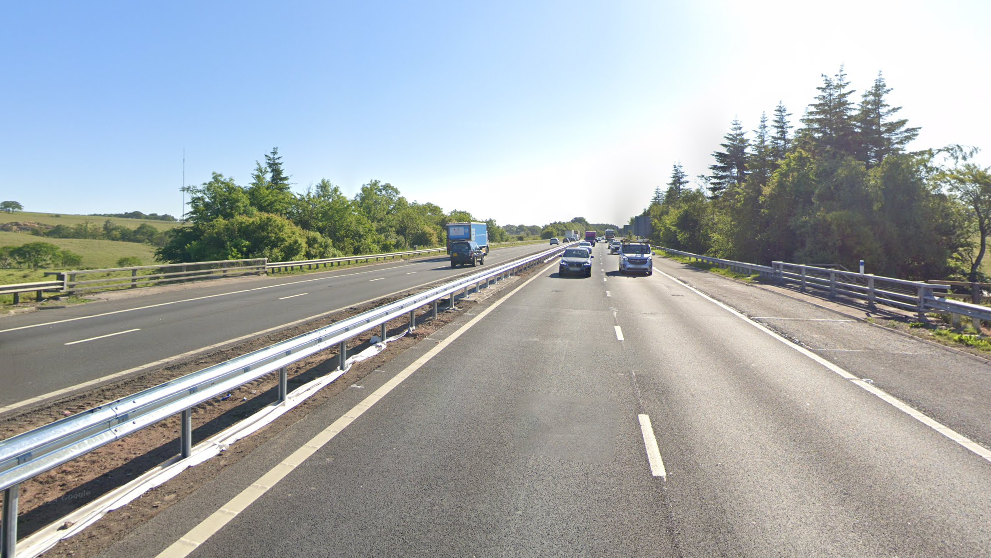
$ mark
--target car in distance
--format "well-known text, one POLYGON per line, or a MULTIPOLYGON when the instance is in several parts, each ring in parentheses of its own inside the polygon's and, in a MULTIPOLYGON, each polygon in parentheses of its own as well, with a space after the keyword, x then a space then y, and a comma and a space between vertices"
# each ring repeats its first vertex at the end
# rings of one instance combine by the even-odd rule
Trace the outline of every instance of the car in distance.
POLYGON ((618 240, 611 240, 609 246, 610 254, 617 254, 621 251, 621 247, 622 243, 618 240))
POLYGON ((556 238, 551 238, 549 244, 552 245, 558 245, 559 243, 559 239, 555 237, 556 238))
POLYGON ((451 243, 451 267, 454 268, 459 264, 463 266, 469 263, 473 266, 484 263, 485 251, 474 241, 455 241, 451 243))
POLYGON ((590 242, 586 241, 579 241, 576 247, 586 249, 591 255, 592 247, 593 246, 590 242))
POLYGON ((591 260, 593 257, 588 249, 577 247, 565 249, 559 264, 559 275, 562 276, 569 274, 579 274, 587 277, 591 277, 591 260))
POLYGON ((649 244, 641 242, 631 242, 621 244, 619 255, 620 255, 619 271, 622 275, 628 272, 642 272, 648 275, 652 275, 652 252, 649 244))

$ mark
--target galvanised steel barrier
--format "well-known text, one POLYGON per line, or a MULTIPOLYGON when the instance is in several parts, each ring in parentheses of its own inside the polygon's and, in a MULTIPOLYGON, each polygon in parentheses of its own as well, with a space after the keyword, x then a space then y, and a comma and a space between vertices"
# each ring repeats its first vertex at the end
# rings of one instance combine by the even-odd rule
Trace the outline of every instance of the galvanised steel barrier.
POLYGON ((774 271, 772 267, 730 260, 721 259, 665 248, 657 248, 668 253, 677 255, 688 258, 689 260, 702 261, 720 267, 730 269, 734 271, 751 275, 756 274, 766 278, 772 278, 774 271))
POLYGON ((192 408, 269 373, 279 372, 279 401, 284 403, 287 393, 287 366, 318 352, 337 347, 339 370, 345 370, 347 358, 347 341, 378 326, 384 340, 387 321, 409 315, 409 329, 416 328, 416 310, 432 304, 432 316, 436 317, 440 300, 450 296, 450 308, 457 294, 506 278, 551 260, 566 247, 560 246, 542 252, 466 276, 416 295, 382 306, 322 328, 204 369, 135 394, 55 422, 0 442, 0 488, 4 495, 0 533, 0 558, 15 558, 19 484, 125 436, 177 414, 181 415, 180 454, 184 459, 192 453, 192 408))
POLYGON ((285 262, 267 262, 266 269, 270 271, 281 271, 287 268, 291 270, 298 267, 301 271, 305 265, 307 269, 314 269, 321 266, 325 267, 337 265, 341 265, 347 262, 364 262, 382 260, 390 258, 411 257, 445 252, 446 248, 435 248, 431 249, 416 250, 401 252, 331 258, 285 262))
POLYGON ((727 268, 750 273, 758 273, 764 277, 779 283, 786 281, 797 283, 802 291, 811 288, 827 292, 830 299, 840 295, 864 299, 872 309, 880 304, 916 312, 920 321, 926 321, 926 312, 949 313, 954 324, 959 322, 958 316, 965 316, 980 320, 991 320, 991 308, 980 305, 950 300, 947 296, 951 287, 946 284, 934 284, 813 266, 774 261, 771 267, 710 257, 665 248, 658 248, 669 253, 727 268))

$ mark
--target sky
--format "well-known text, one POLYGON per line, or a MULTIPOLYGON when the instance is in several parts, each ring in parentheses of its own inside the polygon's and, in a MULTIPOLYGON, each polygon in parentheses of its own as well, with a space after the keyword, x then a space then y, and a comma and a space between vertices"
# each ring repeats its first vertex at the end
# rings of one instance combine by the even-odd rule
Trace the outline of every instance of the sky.
POLYGON ((911 150, 959 144, 982 148, 977 163, 991 165, 991 113, 988 109, 991 3, 985 0, 796 2, 787 0, 501 1, 208 2, 2 1, 0 43, 0 200, 20 201, 26 211, 79 214, 136 212, 183 215, 183 185, 201 185, 216 171, 246 186, 257 163, 276 146, 297 193, 326 178, 351 198, 372 178, 393 184, 406 198, 506 224, 542 225, 581 216, 591 222, 624 224, 648 205, 656 187, 666 188, 675 162, 691 177, 706 174, 735 117, 750 131, 782 101, 796 126, 824 78, 844 69, 857 102, 881 71, 891 91, 886 100, 921 131, 911 150))

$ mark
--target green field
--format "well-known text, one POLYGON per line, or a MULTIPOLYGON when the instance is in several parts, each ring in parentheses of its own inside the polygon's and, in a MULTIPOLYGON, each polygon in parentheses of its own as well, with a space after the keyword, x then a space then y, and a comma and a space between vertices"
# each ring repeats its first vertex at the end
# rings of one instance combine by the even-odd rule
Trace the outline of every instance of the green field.
MULTIPOLYGON (((116 267, 116 262, 123 257, 130 256, 139 258, 144 265, 152 265, 156 263, 154 256, 155 247, 148 244, 90 239, 61 239, 40 237, 25 233, 0 232, 0 246, 18 246, 31 242, 46 242, 83 256, 81 269, 100 269, 116 267)), ((44 276, 44 271, 59 271, 41 269, 37 271, 23 268, 0 269, 0 284, 20 283, 52 280, 44 276)))
POLYGON ((144 223, 155 227, 160 230, 165 230, 180 226, 179 222, 140 219, 115 218, 96 216, 42 213, 18 211, 11 213, 0 212, 0 224, 12 222, 30 222, 55 226, 60 224, 70 226, 88 222, 101 228, 105 221, 109 219, 118 225, 134 229, 144 223))

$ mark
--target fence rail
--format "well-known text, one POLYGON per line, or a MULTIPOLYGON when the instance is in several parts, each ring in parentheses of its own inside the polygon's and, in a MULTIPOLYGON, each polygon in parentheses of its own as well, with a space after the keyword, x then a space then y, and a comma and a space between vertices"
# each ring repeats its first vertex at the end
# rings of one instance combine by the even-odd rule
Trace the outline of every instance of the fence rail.
POLYGON ((192 408, 215 397, 270 373, 279 372, 279 402, 284 404, 287 394, 287 366, 318 352, 338 347, 338 370, 345 371, 347 364, 347 341, 379 326, 384 340, 387 321, 409 315, 409 329, 415 328, 417 310, 431 304, 434 318, 437 314, 440 300, 450 296, 450 308, 458 292, 479 288, 546 262, 562 251, 564 247, 557 247, 467 276, 429 290, 368 311, 306 334, 273 345, 47 425, 0 442, 0 490, 5 491, 0 526, 0 558, 15 558, 19 484, 118 439, 177 414, 181 415, 180 454, 184 459, 192 453, 192 408))
POLYGON ((905 280, 828 268, 775 261, 769 266, 719 259, 666 248, 658 248, 665 252, 727 268, 759 274, 763 277, 779 283, 790 282, 798 284, 801 290, 814 289, 825 292, 830 299, 840 295, 866 300, 870 308, 880 304, 917 312, 919 321, 926 321, 926 313, 931 312, 950 314, 953 324, 958 324, 961 315, 977 320, 991 321, 991 307, 951 300, 950 282, 932 283, 905 280))
POLYGON ((20 300, 20 294, 27 292, 36 292, 36 300, 40 302, 43 298, 43 292, 48 291, 61 291, 63 288, 63 281, 49 281, 45 282, 38 282, 0 285, 0 295, 13 294, 13 304, 19 304, 20 300))

